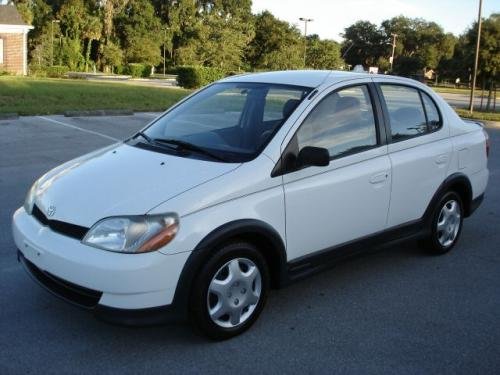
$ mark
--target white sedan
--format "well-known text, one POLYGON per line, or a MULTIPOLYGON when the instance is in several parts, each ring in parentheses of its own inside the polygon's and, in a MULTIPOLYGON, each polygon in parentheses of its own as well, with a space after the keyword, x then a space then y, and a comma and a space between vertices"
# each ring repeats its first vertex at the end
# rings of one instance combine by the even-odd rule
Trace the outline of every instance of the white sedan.
POLYGON ((261 313, 270 287, 280 287, 326 267, 339 258, 384 242, 417 238, 429 253, 440 254, 450 251, 458 241, 464 220, 481 204, 488 179, 488 136, 478 123, 465 122, 431 89, 415 81, 396 77, 329 71, 284 71, 235 76, 211 84, 174 106, 131 138, 66 163, 40 177, 30 189, 25 202, 13 215, 13 232, 20 262, 39 283, 69 302, 88 308, 104 319, 130 324, 160 322, 175 316, 187 316, 197 330, 214 339, 227 339, 248 329, 261 313))

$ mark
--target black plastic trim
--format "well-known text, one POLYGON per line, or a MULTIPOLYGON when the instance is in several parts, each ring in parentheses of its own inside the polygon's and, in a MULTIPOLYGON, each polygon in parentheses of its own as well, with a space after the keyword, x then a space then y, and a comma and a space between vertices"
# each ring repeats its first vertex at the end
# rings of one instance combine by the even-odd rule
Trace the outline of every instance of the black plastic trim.
MULTIPOLYGON (((451 189, 453 185, 459 185, 465 188, 466 199, 462 203, 464 204, 465 216, 466 217, 470 216, 471 213, 470 208, 472 200, 472 187, 470 182, 467 176, 461 173, 454 173, 449 176, 445 179, 437 190, 429 203, 423 216, 423 219, 426 220, 426 224, 430 224, 430 220, 432 219, 432 215, 436 207, 438 202, 442 195, 451 189)), ((458 191, 456 192, 460 194, 462 192, 458 191)))
POLYGON ((30 277, 44 289, 53 295, 75 306, 93 312, 96 317, 109 323, 125 325, 142 326, 181 321, 185 319, 185 315, 182 315, 176 305, 167 305, 149 308, 135 309, 126 309, 116 308, 98 304, 103 292, 93 290, 74 284, 42 270, 25 258, 21 251, 18 250, 17 256, 19 261, 30 277))
POLYGON ((25 258, 23 254, 18 250, 18 259, 32 279, 52 294, 70 303, 86 309, 91 309, 96 307, 102 295, 102 292, 90 289, 74 284, 42 270, 25 258))
POLYGON ((181 315, 174 305, 167 305, 155 307, 138 309, 123 309, 101 305, 97 305, 94 311, 95 316, 99 319, 108 323, 129 326, 146 326, 185 321, 186 317, 185 315, 181 315))
POLYGON ((54 231, 67 236, 80 240, 82 240, 86 233, 88 232, 89 228, 61 221, 48 219, 42 211, 35 205, 33 207, 32 214, 42 225, 47 226, 54 231))
POLYGON ((329 267, 341 260, 379 249, 381 246, 385 246, 414 238, 418 238, 423 235, 423 220, 416 220, 385 230, 351 241, 338 245, 295 259, 288 263, 288 272, 290 282, 296 281, 329 267))
POLYGON ((470 205, 469 212, 469 216, 473 214, 482 203, 484 199, 484 193, 473 199, 470 205))

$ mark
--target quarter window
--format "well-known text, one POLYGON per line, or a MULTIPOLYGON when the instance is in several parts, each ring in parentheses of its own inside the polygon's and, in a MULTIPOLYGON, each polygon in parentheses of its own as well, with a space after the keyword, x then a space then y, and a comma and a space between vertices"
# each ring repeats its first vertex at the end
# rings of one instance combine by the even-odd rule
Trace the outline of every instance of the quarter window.
POLYGON ((360 85, 346 88, 332 93, 327 96, 313 109, 297 132, 297 141, 299 150, 307 146, 320 147, 328 149, 331 158, 339 157, 356 152, 362 151, 377 145, 377 137, 375 121, 371 99, 366 85, 360 85))
POLYGON ((422 92, 421 93, 426 113, 427 117, 427 121, 431 132, 437 130, 441 127, 442 122, 441 121, 440 115, 435 103, 427 94, 422 92))
POLYGON ((388 111, 392 138, 393 141, 399 141, 411 138, 428 132, 427 122, 418 90, 410 87, 395 85, 389 85, 383 84, 381 88, 388 111))

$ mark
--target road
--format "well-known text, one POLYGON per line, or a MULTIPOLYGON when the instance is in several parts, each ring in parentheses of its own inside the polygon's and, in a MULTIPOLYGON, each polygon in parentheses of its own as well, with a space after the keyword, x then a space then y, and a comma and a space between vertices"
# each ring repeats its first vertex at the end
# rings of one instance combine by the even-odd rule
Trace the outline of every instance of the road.
POLYGON ((62 116, 28 117, 0 122, 0 374, 38 373, 114 373, 127 374, 148 373, 261 374, 293 373, 454 374, 496 374, 500 366, 500 182, 500 128, 489 128, 492 150, 489 164, 491 175, 485 201, 473 217, 467 219, 459 244, 452 252, 444 256, 427 256, 412 241, 346 261, 329 270, 271 294, 263 314, 252 329, 240 337, 225 342, 213 343, 194 335, 188 326, 183 324, 138 328, 109 325, 94 319, 92 315, 60 301, 33 283, 16 261, 16 250, 11 235, 10 222, 13 211, 20 206, 31 183, 44 172, 67 160, 111 143, 116 138, 122 139, 137 130, 155 116, 148 113, 127 117, 66 118, 62 116))

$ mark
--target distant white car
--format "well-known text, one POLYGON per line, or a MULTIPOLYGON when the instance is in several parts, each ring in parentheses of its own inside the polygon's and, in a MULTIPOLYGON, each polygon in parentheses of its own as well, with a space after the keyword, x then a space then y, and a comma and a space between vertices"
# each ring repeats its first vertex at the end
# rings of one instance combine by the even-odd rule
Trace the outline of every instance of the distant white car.
POLYGON ((63 164, 38 179, 30 189, 24 205, 13 214, 13 231, 19 258, 31 275, 49 290, 69 301, 92 310, 105 319, 126 323, 148 323, 168 320, 172 314, 188 315, 196 328, 213 339, 224 339, 239 334, 251 326, 263 308, 270 287, 278 287, 323 268, 345 255, 389 241, 417 238, 435 255, 451 250, 459 238, 464 218, 470 215, 482 201, 488 178, 488 137, 479 124, 463 122, 447 104, 430 89, 416 81, 388 76, 326 71, 286 71, 235 76, 213 83, 174 106, 130 139, 63 164))

